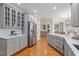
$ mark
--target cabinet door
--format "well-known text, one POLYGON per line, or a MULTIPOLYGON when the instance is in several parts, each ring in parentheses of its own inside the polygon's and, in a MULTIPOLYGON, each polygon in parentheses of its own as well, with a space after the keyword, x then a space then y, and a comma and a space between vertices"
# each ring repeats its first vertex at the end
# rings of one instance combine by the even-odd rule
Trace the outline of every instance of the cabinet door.
POLYGON ((64 47, 63 49, 64 46, 58 43, 56 43, 56 49, 60 51, 62 54, 64 51, 64 47))
POLYGON ((21 24, 21 13, 19 12, 17 12, 17 27, 20 27, 21 26, 20 22, 21 24))
POLYGON ((2 54, 2 39, 0 39, 0 57, 2 54))
POLYGON ((0 42, 1 40, 0 45, 0 55, 2 56, 6 56, 7 54, 7 41, 5 39, 1 39, 0 42))
POLYGON ((7 55, 11 55, 19 51, 19 40, 17 36, 16 38, 12 38, 8 39, 7 44, 7 55))
POLYGON ((24 14, 22 12, 21 17, 21 27, 24 28, 24 14))
POLYGON ((28 43, 27 42, 27 38, 28 37, 24 36, 24 47, 27 47, 28 43))
POLYGON ((20 49, 23 49, 24 48, 23 43, 24 45, 24 40, 21 36, 19 39, 20 39, 20 49))
POLYGON ((50 34, 48 37, 48 45, 49 43, 52 47, 52 44, 51 39, 52 41, 50 34))
POLYGON ((5 17, 5 18, 4 22, 5 20, 4 24, 6 25, 3 26, 8 27, 10 27, 10 16, 11 12, 10 14, 10 8, 7 6, 4 7, 5 11, 4 13, 5 17))
POLYGON ((14 51, 13 52, 15 53, 19 51, 19 38, 17 37, 15 38, 13 38, 13 47, 14 51))
POLYGON ((7 55, 12 55, 14 52, 13 43, 14 45, 13 40, 14 39, 8 39, 7 42, 7 55))
POLYGON ((22 48, 25 48, 27 45, 27 41, 26 36, 24 36, 22 37, 23 43, 22 44, 22 48))
POLYGON ((10 23, 12 23, 12 27, 15 27, 16 25, 16 10, 12 9, 11 10, 11 18, 12 22, 10 23))

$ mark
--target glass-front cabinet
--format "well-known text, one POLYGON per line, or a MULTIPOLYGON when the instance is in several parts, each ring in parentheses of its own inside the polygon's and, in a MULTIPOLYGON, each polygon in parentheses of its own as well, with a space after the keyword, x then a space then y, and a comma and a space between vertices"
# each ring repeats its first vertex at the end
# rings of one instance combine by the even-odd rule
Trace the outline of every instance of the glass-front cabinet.
POLYGON ((21 16, 20 18, 20 12, 17 12, 17 27, 20 27, 20 22, 21 18, 20 20, 21 16))
POLYGON ((12 9, 12 11, 11 16, 12 14, 11 18, 12 24, 11 23, 12 27, 15 27, 16 25, 16 11, 12 9))
POLYGON ((24 28, 24 14, 21 14, 22 19, 21 22, 21 27, 24 28))
POLYGON ((24 28, 24 11, 18 8, 13 7, 13 6, 8 4, 2 3, 0 6, 0 28, 24 28))
POLYGON ((18 12, 17 13, 17 27, 25 28, 24 27, 24 13, 18 12))
POLYGON ((7 27, 10 26, 10 8, 6 6, 5 7, 5 20, 4 24, 6 25, 3 25, 7 27))

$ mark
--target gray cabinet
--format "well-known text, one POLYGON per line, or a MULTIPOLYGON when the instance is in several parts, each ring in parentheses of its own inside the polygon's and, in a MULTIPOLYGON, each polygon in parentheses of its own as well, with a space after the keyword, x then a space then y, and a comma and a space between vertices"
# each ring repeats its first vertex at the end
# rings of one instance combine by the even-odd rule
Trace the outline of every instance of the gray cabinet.
POLYGON ((13 6, 8 4, 2 3, 0 6, 0 27, 3 28, 24 28, 24 20, 25 22, 24 16, 25 14, 23 13, 25 12, 13 6))
POLYGON ((16 15, 16 10, 12 8, 11 11, 11 25, 12 27, 16 27, 16 23, 17 17, 16 18, 17 13, 16 15))
POLYGON ((17 37, 5 39, 0 39, 0 56, 4 56, 8 55, 8 56, 13 54, 17 52, 26 47, 27 47, 27 40, 26 36, 19 36, 21 37, 17 37))
POLYGON ((8 27, 6 26, 10 27, 10 22, 11 16, 10 18, 11 11, 10 13, 11 8, 10 10, 9 6, 5 6, 4 4, 4 26, 8 27))
MULTIPOLYGON (((20 50, 19 47, 19 39, 19 38, 17 37, 13 38, 7 39, 6 43, 7 41, 7 45, 4 46, 7 46, 7 55, 13 55, 11 54, 15 53, 20 50)), ((5 40, 6 40, 6 39, 5 38, 5 40)), ((2 46, 3 46, 3 45, 2 44, 2 46)), ((5 51, 6 51, 6 50, 5 49, 5 51)))
POLYGON ((27 38, 25 37, 18 37, 20 38, 19 43, 20 41, 19 45, 20 44, 19 48, 22 49, 26 47, 27 47, 27 38))
POLYGON ((74 27, 79 27, 79 3, 73 3, 71 9, 71 25, 74 27))
POLYGON ((12 55, 14 50, 13 46, 14 42, 13 44, 13 39, 4 40, 7 42, 7 45, 5 45, 7 48, 5 51, 7 50, 7 54, 5 55, 12 55))
POLYGON ((48 44, 54 47, 55 47, 55 42, 54 37, 51 36, 53 35, 48 35, 48 44))
POLYGON ((13 48, 15 50, 13 50, 15 54, 18 50, 19 52, 19 40, 20 40, 17 36, 14 40, 13 38, 13 48))
POLYGON ((64 55, 67 56, 75 56, 74 52, 72 50, 69 46, 65 40, 64 45, 64 55))
POLYGON ((5 39, 1 40, 0 41, 0 54, 1 56, 5 56, 7 53, 6 48, 7 50, 7 45, 6 47, 7 44, 5 39))
POLYGON ((20 44, 19 42, 20 46, 19 47, 20 49, 24 48, 23 43, 24 45, 24 39, 20 37, 20 42, 19 40, 20 44))
POLYGON ((1 4, 0 7, 0 26, 1 28, 6 27, 10 27, 10 10, 9 6, 5 4, 1 4), (6 6, 5 7, 5 5, 6 5, 6 6))
POLYGON ((52 46, 62 53, 64 53, 64 45, 63 42, 64 44, 64 39, 57 36, 51 35, 48 34, 48 44, 52 46))
POLYGON ((52 46, 62 53, 66 56, 75 56, 74 52, 72 50, 63 37, 60 37, 53 35, 48 34, 48 44, 52 46))

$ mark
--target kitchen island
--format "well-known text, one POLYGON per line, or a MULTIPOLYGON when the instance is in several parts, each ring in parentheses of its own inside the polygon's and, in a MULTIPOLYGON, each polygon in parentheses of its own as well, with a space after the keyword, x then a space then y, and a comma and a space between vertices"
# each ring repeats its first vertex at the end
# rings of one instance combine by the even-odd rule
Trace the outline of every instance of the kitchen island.
POLYGON ((79 40, 72 39, 72 37, 67 35, 61 34, 53 34, 49 33, 48 36, 48 44, 55 48, 56 49, 60 52, 62 53, 66 56, 79 56, 79 50, 73 45, 76 44, 74 45, 79 45, 79 40), (61 41, 59 45, 56 44, 59 43, 60 40, 61 41), (60 44, 63 43, 62 45, 60 44), (62 38, 62 42, 61 40, 62 38), (59 40, 59 41, 58 42, 58 40, 59 40), (61 48, 60 49, 60 47, 61 47, 61 48))
POLYGON ((8 56, 12 55, 17 52, 26 47, 27 47, 27 35, 25 34, 21 35, 11 36, 0 36, 0 56, 8 56))

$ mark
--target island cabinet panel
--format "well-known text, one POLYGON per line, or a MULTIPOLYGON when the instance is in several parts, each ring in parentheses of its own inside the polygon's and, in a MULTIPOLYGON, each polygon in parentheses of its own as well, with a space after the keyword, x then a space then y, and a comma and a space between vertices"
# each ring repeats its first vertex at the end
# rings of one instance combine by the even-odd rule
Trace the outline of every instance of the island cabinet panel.
POLYGON ((48 34, 47 37, 48 35, 48 44, 55 48, 62 53, 64 53, 64 43, 63 45, 64 39, 60 38, 60 37, 48 34))
POLYGON ((54 37, 53 39, 51 35, 48 35, 48 44, 52 46, 54 46, 54 37))
POLYGON ((75 56, 75 53, 74 53, 69 45, 66 40, 62 37, 61 37, 54 35, 48 34, 47 36, 48 40, 48 44, 55 48, 66 56, 75 56))
POLYGON ((72 50, 69 46, 65 40, 64 45, 64 55, 67 56, 75 56, 74 52, 72 50))

